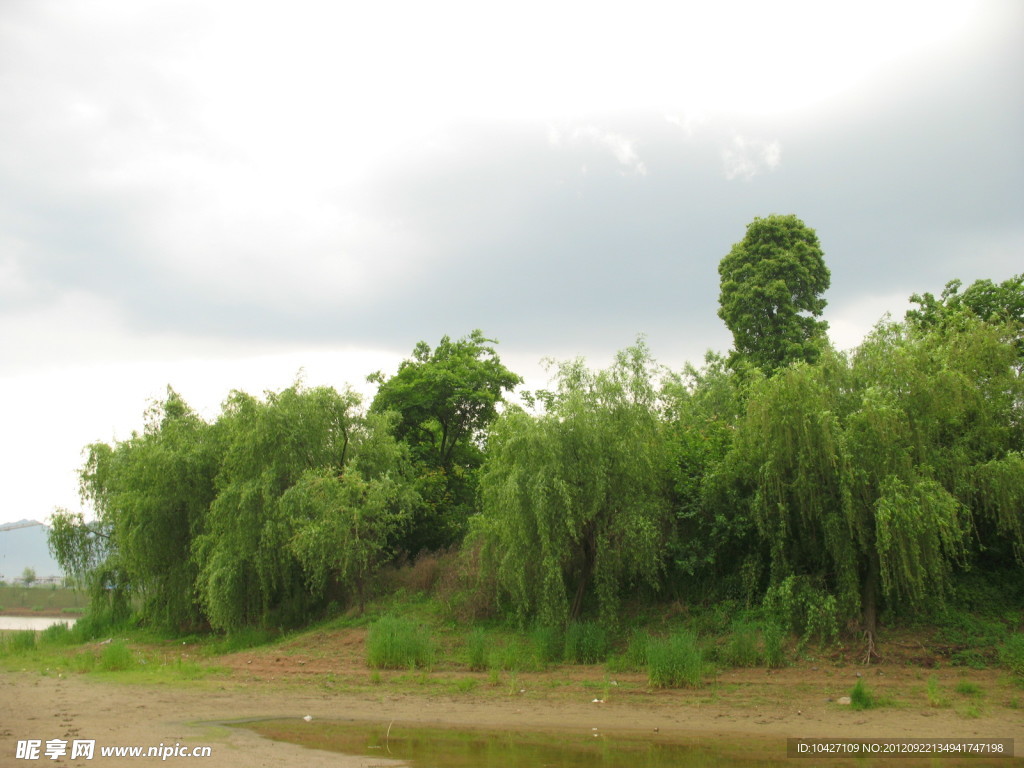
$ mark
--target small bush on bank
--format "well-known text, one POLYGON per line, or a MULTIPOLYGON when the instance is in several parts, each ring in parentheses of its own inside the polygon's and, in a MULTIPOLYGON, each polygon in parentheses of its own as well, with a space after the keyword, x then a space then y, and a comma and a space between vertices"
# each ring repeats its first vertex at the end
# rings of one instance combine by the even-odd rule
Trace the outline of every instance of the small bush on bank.
POLYGON ((863 710, 875 707, 877 703, 873 694, 864 683, 862 679, 858 679, 851 692, 850 697, 851 708, 855 710, 863 710))
POLYGON ((371 626, 367 641, 367 662, 370 667, 381 669, 428 669, 433 664, 434 648, 428 629, 409 619, 393 616, 384 616, 371 626))
POLYGON ((567 629, 565 636, 565 660, 571 663, 584 664, 594 664, 603 662, 608 656, 610 649, 610 638, 606 629, 600 624, 593 622, 572 622, 567 629))
POLYGON ((999 659, 1001 664, 1012 672, 1024 683, 1024 633, 1017 632, 1011 635, 999 648, 999 659))
POLYGON ((468 663, 470 670, 475 671, 486 671, 489 666, 491 654, 491 642, 485 630, 481 628, 477 628, 472 631, 467 641, 468 663))
POLYGON ((103 649, 98 664, 98 668, 102 671, 108 671, 108 672, 128 670, 135 666, 135 660, 129 648, 123 643, 119 641, 115 641, 106 645, 103 649))
POLYGON ((697 643, 696 635, 688 631, 680 631, 666 638, 650 640, 647 650, 649 683, 654 687, 662 688, 675 687, 697 687, 701 685, 705 669, 703 653, 697 643))

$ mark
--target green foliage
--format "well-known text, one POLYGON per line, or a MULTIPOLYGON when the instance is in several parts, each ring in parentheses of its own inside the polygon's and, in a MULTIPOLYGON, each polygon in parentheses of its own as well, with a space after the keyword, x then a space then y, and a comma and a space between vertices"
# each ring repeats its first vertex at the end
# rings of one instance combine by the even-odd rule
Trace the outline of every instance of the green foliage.
POLYGON ((39 641, 40 645, 53 646, 63 646, 75 643, 75 635, 66 623, 58 623, 50 626, 39 633, 39 641))
POLYGON ((1020 632, 1015 632, 1003 642, 999 648, 999 659, 1001 664, 1017 676, 1024 682, 1024 633, 1020 632))
POLYGON ((482 628, 477 627, 471 632, 467 641, 468 664, 471 671, 484 671, 489 668, 491 656, 493 651, 491 641, 486 631, 482 628))
POLYGON ((330 583, 350 584, 354 589, 361 609, 365 603, 367 582, 376 571, 393 553, 389 546, 410 516, 418 500, 408 479, 407 463, 400 445, 384 432, 388 425, 384 422, 373 442, 367 441, 360 459, 340 474, 333 468, 308 469, 281 497, 281 508, 285 517, 295 521, 295 532, 289 546, 306 573, 306 583, 313 596, 324 596, 330 583), (372 446, 377 452, 374 462, 367 461, 371 453, 366 446, 372 446), (366 467, 365 476, 358 471, 360 466, 366 467))
MULTIPOLYGON (((764 601, 765 610, 770 618, 765 627, 778 628, 780 634, 787 631, 801 635, 804 641, 834 642, 838 637, 838 605, 835 597, 815 585, 814 581, 805 577, 789 576, 767 591, 764 601)), ((768 629, 769 635, 774 630, 768 629)))
POLYGON ((649 660, 649 649, 652 639, 649 633, 642 629, 635 629, 631 634, 626 648, 621 658, 622 667, 627 670, 641 670, 647 668, 649 660))
POLYGON ((698 645, 696 635, 687 631, 679 631, 666 638, 651 639, 647 648, 647 663, 649 683, 654 688, 699 687, 702 683, 706 668, 702 651, 698 645))
POLYGON ((954 689, 957 694, 974 697, 982 695, 982 689, 978 684, 965 680, 959 680, 954 689))
POLYGON ((578 361, 558 367, 556 391, 539 393, 547 411, 539 417, 512 407, 496 421, 488 440, 487 459, 480 478, 481 515, 476 518, 474 534, 485 546, 484 564, 496 577, 503 598, 523 622, 535 616, 544 624, 557 626, 582 616, 586 607, 594 604, 604 625, 615 625, 620 595, 628 585, 646 582, 654 586, 661 570, 668 519, 665 444, 656 409, 656 394, 651 381, 653 363, 645 346, 640 344, 619 354, 613 368, 593 374, 578 361))
MULTIPOLYGON (((145 431, 113 446, 98 444, 90 446, 81 478, 82 495, 91 501, 99 516, 100 525, 90 527, 77 520, 79 546, 91 535, 91 547, 105 550, 102 555, 87 548, 78 559, 103 559, 103 567, 84 568, 91 574, 93 594, 108 587, 137 594, 143 598, 142 613, 145 619, 167 627, 182 628, 199 623, 199 609, 193 598, 196 567, 191 555, 194 538, 202 531, 206 512, 213 498, 218 449, 212 427, 196 415, 170 387, 164 402, 155 404, 147 411, 145 431), (96 576, 105 571, 107 584, 95 584, 96 576), (103 546, 95 540, 106 536, 103 546)), ((72 572, 81 573, 83 564, 74 562, 72 572)))
POLYGON ((5 644, 7 652, 12 653, 20 653, 34 650, 36 647, 37 633, 33 630, 23 630, 9 633, 5 639, 5 644))
POLYGON ((267 628, 253 627, 241 627, 227 633, 224 637, 218 639, 206 646, 206 651, 213 655, 227 654, 272 643, 280 634, 267 628))
POLYGON ((667 542, 668 583, 679 592, 690 594, 703 587, 719 597, 732 594, 729 580, 740 571, 748 571, 752 578, 744 579, 747 597, 760 590, 760 557, 750 555, 756 545, 753 523, 742 498, 722 482, 721 469, 734 439, 736 424, 744 408, 740 378, 731 372, 722 357, 709 353, 701 370, 688 365, 680 376, 668 378, 663 387, 665 433, 671 508, 674 514, 674 524, 667 542))
POLYGON ((108 672, 123 671, 131 669, 136 665, 136 661, 131 651, 123 642, 117 641, 113 641, 104 646, 99 658, 98 665, 99 670, 108 672))
POLYGON ((603 662, 607 657, 611 649, 610 637, 606 628, 597 622, 583 621, 585 622, 571 622, 568 626, 565 633, 565 648, 564 659, 570 663, 581 664, 594 664, 603 662))
POLYGON ((767 621, 762 624, 761 630, 763 645, 763 657, 765 665, 771 668, 779 668, 785 665, 785 634, 781 626, 773 621, 767 621))
POLYGON ((916 612, 942 601, 949 590, 952 571, 968 562, 972 537, 997 562, 1020 556, 1024 530, 1016 511, 1024 494, 1019 448, 1022 436, 1016 410, 1024 391, 1004 329, 969 319, 952 332, 917 332, 896 324, 882 324, 848 359, 829 352, 815 365, 795 364, 768 378, 752 378, 747 391, 747 407, 719 474, 726 487, 749 505, 759 538, 768 551, 770 601, 792 603, 776 617, 786 628, 806 635, 834 636, 835 617, 846 621, 862 615, 866 627, 873 632, 878 611, 916 612), (808 588, 834 599, 834 607, 809 598, 808 588), (798 590, 784 584, 791 576, 805 583, 798 590))
POLYGON ((563 661, 565 654, 565 635, 560 627, 548 625, 537 625, 531 632, 531 639, 534 646, 538 662, 542 665, 557 663, 563 661))
POLYGON ((415 346, 412 359, 404 360, 395 375, 388 379, 378 372, 368 378, 380 386, 371 406, 371 413, 397 413, 396 437, 410 447, 419 472, 417 488, 421 501, 410 527, 398 544, 411 557, 423 550, 435 550, 450 546, 460 539, 472 507, 475 491, 475 471, 482 461, 482 439, 506 393, 522 382, 521 378, 504 367, 494 349, 495 340, 487 339, 479 329, 454 342, 446 335, 433 350, 422 340, 415 346))
POLYGON ((855 710, 864 710, 876 707, 878 703, 874 695, 864 683, 862 679, 858 679, 851 691, 850 695, 851 703, 851 708, 855 710))
POLYGON ((209 508, 205 532, 196 539, 192 553, 200 565, 197 583, 199 597, 211 624, 220 630, 268 620, 273 613, 290 623, 307 620, 318 600, 307 592, 305 574, 290 544, 297 524, 295 507, 281 504, 282 496, 310 470, 330 468, 339 473, 350 459, 359 423, 355 412, 360 396, 349 390, 342 393, 324 386, 308 390, 297 384, 278 393, 267 393, 264 402, 242 392, 232 393, 217 424, 225 452, 216 478, 217 494, 209 508))
POLYGON ((938 680, 934 677, 929 677, 926 688, 926 697, 929 707, 936 708, 941 708, 948 707, 950 703, 948 698, 943 695, 939 687, 938 680))
POLYGON ((814 319, 821 315, 826 305, 822 295, 830 284, 830 277, 816 233, 795 216, 772 215, 766 218, 757 218, 748 225, 745 236, 720 263, 721 290, 719 315, 733 334, 736 361, 746 361, 768 374, 796 361, 815 362, 824 341, 827 323, 814 319))
POLYGON ((725 645, 720 652, 720 658, 723 663, 733 667, 748 667, 757 666, 762 659, 758 647, 757 627, 752 624, 738 621, 734 623, 725 645))
POLYGON ((427 628, 409 619, 386 614, 371 626, 367 640, 367 662, 370 667, 378 669, 429 669, 432 665, 435 652, 433 643, 427 628))
POLYGON ((962 281, 956 279, 948 282, 937 300, 931 293, 911 295, 910 301, 918 305, 917 309, 908 310, 906 320, 917 328, 932 329, 953 326, 967 317, 973 317, 989 323, 1001 324, 1010 323, 1024 324, 1024 274, 1012 277, 998 284, 988 279, 978 279, 961 294, 962 281))

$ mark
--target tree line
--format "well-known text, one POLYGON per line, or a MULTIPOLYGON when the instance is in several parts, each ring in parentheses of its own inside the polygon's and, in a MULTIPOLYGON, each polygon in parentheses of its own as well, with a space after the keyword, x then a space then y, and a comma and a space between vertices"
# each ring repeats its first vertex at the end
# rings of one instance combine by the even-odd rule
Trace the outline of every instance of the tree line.
POLYGON ((344 605, 362 605, 379 568, 439 550, 458 552, 475 571, 486 603, 514 620, 558 626, 590 615, 614 625, 626 600, 734 598, 762 606, 790 631, 826 637, 856 625, 873 637, 880 616, 921 614, 941 604, 957 575, 971 569, 990 574, 1024 565, 1024 275, 1005 281, 950 282, 940 296, 915 294, 903 320, 882 319, 857 348, 845 354, 831 347, 821 315, 830 277, 816 233, 793 215, 757 218, 721 262, 720 315, 734 335, 733 350, 675 372, 658 365, 642 338, 598 372, 578 360, 554 365, 550 388, 507 400, 522 379, 502 365, 493 341, 479 331, 432 347, 421 341, 393 376, 370 375, 378 390, 367 408, 350 388, 293 386, 261 397, 232 391, 215 421, 203 420, 172 390, 147 412, 145 429, 123 441, 88 445, 80 485, 97 518, 60 510, 54 515, 50 545, 60 564, 92 585, 95 605, 176 630, 300 625, 344 605))

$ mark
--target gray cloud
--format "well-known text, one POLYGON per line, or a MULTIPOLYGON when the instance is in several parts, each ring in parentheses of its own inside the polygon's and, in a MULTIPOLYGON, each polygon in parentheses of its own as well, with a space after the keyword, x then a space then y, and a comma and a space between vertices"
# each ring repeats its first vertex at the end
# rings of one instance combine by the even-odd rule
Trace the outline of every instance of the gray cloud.
MULTIPOLYGON (((405 350, 415 341, 482 328, 518 351, 606 351, 645 331, 666 356, 677 360, 730 343, 717 315, 718 262, 754 216, 794 212, 819 231, 833 274, 833 307, 873 306, 865 297, 937 290, 948 278, 1005 277, 1018 269, 1024 230, 1019 202, 1024 196, 1024 116, 1018 90, 1023 48, 1019 14, 981 45, 896 71, 866 85, 856 99, 812 115, 754 120, 722 115, 665 118, 663 111, 592 114, 573 121, 465 122, 374 166, 356 182, 333 180, 338 169, 328 157, 310 187, 278 189, 262 161, 233 151, 223 137, 207 135, 170 68, 137 67, 125 91, 117 68, 139 64, 148 35, 110 61, 90 59, 88 45, 53 74, 40 48, 15 24, 2 36, 7 58, 32 64, 0 85, 0 219, 4 248, 0 316, 45 318, 46 307, 68 306, 68 296, 83 297, 133 333, 273 343, 358 343, 405 350)), ((186 19, 166 45, 170 62, 190 29, 186 19)), ((294 148, 268 144, 263 149, 288 156, 294 148)))

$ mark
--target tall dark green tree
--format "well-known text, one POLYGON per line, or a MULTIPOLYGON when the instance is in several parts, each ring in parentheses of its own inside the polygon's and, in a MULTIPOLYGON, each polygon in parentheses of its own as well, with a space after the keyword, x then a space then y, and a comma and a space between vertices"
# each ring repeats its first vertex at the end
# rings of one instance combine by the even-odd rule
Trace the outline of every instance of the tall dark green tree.
POLYGON ((800 361, 812 362, 817 359, 826 337, 827 323, 818 319, 827 305, 823 295, 830 284, 830 277, 816 233, 794 215, 774 215, 757 219, 748 225, 746 234, 719 263, 721 285, 719 314, 734 336, 733 364, 744 361, 769 374, 793 362, 800 361))
POLYGON ((412 358, 403 361, 395 375, 387 379, 379 372, 368 377, 380 386, 369 411, 375 413, 397 413, 396 436, 408 445, 419 468, 420 507, 400 545, 410 557, 422 550, 433 550, 449 546, 457 542, 473 509, 476 485, 475 474, 483 459, 482 445, 486 429, 497 416, 498 406, 521 379, 502 364, 494 348, 496 341, 485 337, 481 330, 474 330, 469 336, 453 341, 446 335, 434 349, 422 341, 415 346, 412 358))

